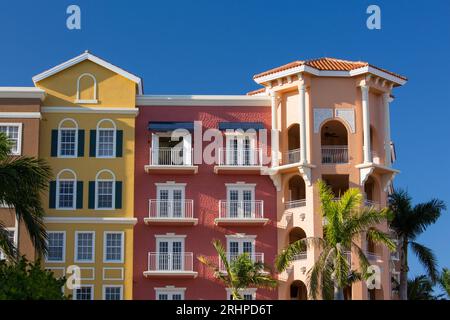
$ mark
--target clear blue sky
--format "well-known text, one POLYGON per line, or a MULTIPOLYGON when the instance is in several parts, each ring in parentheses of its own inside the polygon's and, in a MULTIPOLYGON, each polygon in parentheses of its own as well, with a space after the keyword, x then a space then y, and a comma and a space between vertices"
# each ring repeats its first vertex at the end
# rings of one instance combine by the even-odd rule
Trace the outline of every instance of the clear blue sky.
MULTIPOLYGON (((450 57, 450 1, 444 0, 413 1, 407 0, 383 1, 377 0, 317 1, 207 0, 185 1, 66 1, 5 1, 0 6, 0 86, 32 85, 31 77, 48 68, 77 55, 87 49, 113 63, 142 77, 146 94, 241 94, 258 87, 251 79, 253 74, 297 59, 305 59, 325 56, 368 61, 373 64, 407 76, 410 80, 405 87, 395 90, 396 101, 391 106, 392 136, 397 148, 398 162, 394 165, 402 171, 395 181, 396 186, 407 188, 416 201, 424 201, 434 197, 443 198, 450 206, 450 142, 450 57), (69 31, 66 27, 66 7, 71 4, 78 4, 82 11, 82 31, 69 31), (382 14, 382 29, 370 31, 366 27, 366 8, 371 4, 380 5, 382 14)), ((450 266, 450 215, 446 212, 435 226, 431 227, 419 240, 435 250, 441 266, 450 266)), ((424 272, 413 257, 412 272, 416 274, 424 272)))

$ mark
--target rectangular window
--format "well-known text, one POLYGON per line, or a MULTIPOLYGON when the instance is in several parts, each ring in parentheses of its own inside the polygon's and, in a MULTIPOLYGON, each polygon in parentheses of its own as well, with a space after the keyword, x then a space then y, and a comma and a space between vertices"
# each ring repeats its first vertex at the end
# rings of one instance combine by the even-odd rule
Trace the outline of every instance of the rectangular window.
POLYGON ((11 147, 10 154, 13 155, 20 155, 21 153, 22 130, 22 125, 21 123, 13 124, 2 124, 4 123, 0 124, 0 132, 4 133, 9 139, 10 140, 12 145, 11 147))
POLYGON ((93 287, 91 286, 81 286, 80 288, 76 289, 75 288, 75 292, 73 296, 74 298, 74 300, 93 300, 93 287))
POLYGON ((97 181, 97 208, 100 209, 113 209, 113 191, 114 181, 97 181))
POLYGON ((184 238, 172 238, 161 237, 157 239, 157 264, 158 270, 184 270, 185 266, 184 261, 184 238))
POLYGON ((178 290, 174 289, 176 290, 157 290, 156 293, 156 299, 159 300, 184 300, 184 290, 178 290))
POLYGON ((58 183, 58 209, 74 209, 75 207, 75 181, 73 180, 59 180, 58 183))
MULTIPOLYGON (((15 229, 8 229, 6 230, 8 234, 8 239, 16 245, 15 242, 15 229)), ((0 261, 6 259, 6 257, 0 247, 0 261)))
POLYGON ((63 232, 48 232, 48 252, 46 260, 49 262, 64 262, 65 258, 65 233, 63 232))
POLYGON ((58 140, 59 142, 59 147, 58 149, 60 158, 61 157, 75 157, 77 152, 77 129, 71 129, 60 129, 59 134, 60 135, 58 140))
MULTIPOLYGON (((241 289, 238 293, 242 296, 243 300, 256 300, 256 290, 254 289, 241 289)), ((226 289, 227 291, 227 296, 228 300, 234 300, 233 296, 230 289, 226 289)))
POLYGON ((122 300, 122 286, 105 286, 104 289, 104 300, 122 300))
POLYGON ((232 218, 254 218, 257 210, 255 199, 255 187, 252 185, 246 185, 231 185, 227 187, 227 217, 232 218))
POLYGON ((259 151, 255 148, 256 144, 256 139, 255 135, 227 135, 227 145, 226 152, 225 156, 227 165, 240 166, 245 166, 256 165, 258 162, 258 153, 259 151))
POLYGON ((114 157, 115 155, 115 130, 113 129, 99 129, 97 132, 98 136, 97 157, 114 157))
POLYGON ((123 262, 123 240, 124 234, 121 232, 106 232, 104 242, 104 262, 123 262))
POLYGON ((75 252, 76 256, 75 261, 78 262, 93 262, 94 258, 95 236, 94 232, 76 232, 76 240, 75 238, 76 246, 75 252))
POLYGON ((240 255, 244 253, 248 253, 251 259, 254 260, 255 258, 255 240, 251 238, 237 238, 231 237, 233 238, 228 238, 227 241, 228 255, 230 260, 234 259, 240 255))

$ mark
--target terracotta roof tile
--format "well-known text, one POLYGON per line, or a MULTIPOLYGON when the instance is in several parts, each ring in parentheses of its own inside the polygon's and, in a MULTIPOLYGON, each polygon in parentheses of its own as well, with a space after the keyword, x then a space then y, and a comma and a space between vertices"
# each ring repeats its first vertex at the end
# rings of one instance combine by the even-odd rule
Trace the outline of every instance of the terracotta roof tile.
POLYGON ((251 96, 254 95, 261 93, 264 93, 266 90, 267 89, 263 87, 263 88, 258 89, 251 91, 246 94, 247 95, 251 96))

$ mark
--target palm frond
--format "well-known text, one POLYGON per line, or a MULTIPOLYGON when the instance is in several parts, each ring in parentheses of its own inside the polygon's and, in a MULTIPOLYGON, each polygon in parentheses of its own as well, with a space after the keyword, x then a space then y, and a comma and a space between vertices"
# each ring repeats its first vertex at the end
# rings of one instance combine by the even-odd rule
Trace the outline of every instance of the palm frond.
POLYGON ((375 243, 384 245, 393 253, 396 249, 396 245, 392 240, 388 234, 377 229, 373 228, 372 228, 367 231, 367 238, 375 243))
POLYGON ((411 248, 417 257, 419 261, 424 267, 427 271, 428 276, 429 276, 431 281, 434 283, 438 280, 437 261, 435 256, 432 250, 416 242, 410 242, 411 248))
POLYGON ((295 256, 305 252, 309 248, 313 247, 320 248, 322 247, 324 243, 323 239, 316 237, 306 237, 308 238, 301 239, 288 245, 276 258, 275 265, 278 271, 281 272, 285 270, 295 258, 295 256))

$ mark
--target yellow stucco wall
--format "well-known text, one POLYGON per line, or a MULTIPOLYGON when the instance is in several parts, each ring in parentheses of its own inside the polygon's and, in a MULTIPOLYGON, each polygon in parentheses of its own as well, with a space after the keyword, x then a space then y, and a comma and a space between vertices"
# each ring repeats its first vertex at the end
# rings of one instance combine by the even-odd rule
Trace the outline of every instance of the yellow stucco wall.
MULTIPOLYGON (((64 169, 72 169, 76 174, 76 179, 83 182, 83 208, 74 210, 58 210, 49 208, 49 196, 47 192, 43 197, 43 204, 47 213, 47 217, 82 218, 126 218, 128 222, 118 223, 85 223, 47 223, 48 231, 65 231, 66 235, 65 258, 65 263, 45 263, 46 268, 54 270, 56 274, 62 274, 64 269, 71 265, 78 265, 82 270, 82 276, 87 276, 90 280, 82 279, 81 284, 94 285, 94 299, 103 299, 103 285, 123 285, 123 299, 132 299, 133 239, 134 195, 134 140, 135 114, 131 113, 100 113, 94 110, 85 113, 65 111, 64 107, 95 108, 126 108, 135 109, 136 83, 90 61, 84 61, 36 83, 36 86, 46 91, 47 95, 43 103, 39 155, 49 163, 52 168, 55 180, 58 173, 64 169), (96 174, 103 169, 108 169, 114 173, 117 181, 122 181, 123 185, 122 196, 122 208, 115 210, 100 210, 88 209, 88 189, 89 181, 95 181, 96 174), (108 159, 89 157, 90 130, 95 130, 98 122, 103 119, 111 119, 115 123, 117 130, 123 130, 123 157, 108 159), (68 158, 51 157, 51 131, 57 129, 60 121, 67 118, 73 119, 78 124, 78 128, 85 130, 84 149, 84 157, 68 158), (105 231, 121 231, 125 233, 124 248, 124 263, 103 263, 103 239, 105 231), (95 263, 74 263, 75 243, 75 231, 95 231, 95 263), (77 103, 77 79, 84 73, 92 74, 96 78, 98 103, 94 104, 77 103), (111 280, 104 280, 103 273, 120 273, 123 269, 123 279, 111 280), (49 112, 49 108, 55 111, 54 107, 63 107, 57 112, 49 112), (105 272, 104 268, 119 268, 105 272), (88 275, 92 270, 94 275, 88 275)), ((93 83, 89 78, 83 78, 80 84, 80 99, 90 99, 94 94, 93 83)), ((74 293, 66 288, 67 295, 74 293)))

